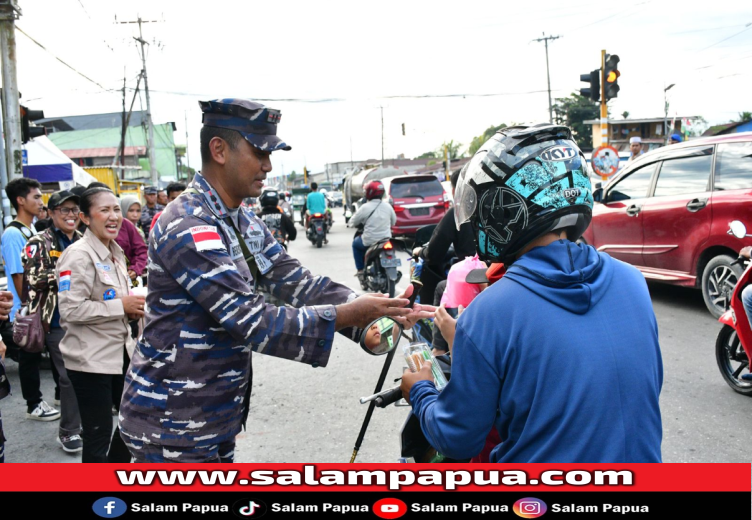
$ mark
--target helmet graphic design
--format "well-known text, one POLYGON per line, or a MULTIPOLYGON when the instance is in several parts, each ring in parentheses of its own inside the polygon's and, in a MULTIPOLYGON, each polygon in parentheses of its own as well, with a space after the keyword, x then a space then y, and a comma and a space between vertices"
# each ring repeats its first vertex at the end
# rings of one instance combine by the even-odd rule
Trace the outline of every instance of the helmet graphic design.
POLYGON ((461 171, 455 194, 455 215, 457 226, 469 221, 474 232, 478 254, 481 259, 493 262, 512 263, 519 252, 532 241, 549 232, 567 228, 569 240, 577 240, 588 226, 592 216, 593 199, 585 158, 572 138, 569 128, 546 123, 532 126, 518 126, 503 129, 485 143, 461 171))

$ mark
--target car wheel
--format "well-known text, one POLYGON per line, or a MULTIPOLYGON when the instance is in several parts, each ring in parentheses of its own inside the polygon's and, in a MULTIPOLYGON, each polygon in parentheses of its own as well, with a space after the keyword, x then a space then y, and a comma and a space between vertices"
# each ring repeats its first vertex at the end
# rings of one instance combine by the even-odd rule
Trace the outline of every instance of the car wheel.
POLYGON ((728 255, 720 255, 711 259, 706 265, 702 273, 701 286, 703 296, 706 306, 714 317, 718 318, 728 309, 735 286, 743 271, 742 267, 738 265, 732 265, 735 259, 728 255))

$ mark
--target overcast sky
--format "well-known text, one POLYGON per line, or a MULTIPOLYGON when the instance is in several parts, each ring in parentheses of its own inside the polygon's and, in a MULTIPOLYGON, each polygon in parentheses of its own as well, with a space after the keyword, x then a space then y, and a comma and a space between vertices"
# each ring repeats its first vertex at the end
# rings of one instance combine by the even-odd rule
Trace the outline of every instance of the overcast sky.
MULTIPOLYGON (((150 42, 147 66, 154 123, 176 122, 175 142, 185 143, 187 116, 190 165, 200 169, 198 100, 225 97, 284 100, 263 102, 283 111, 278 133, 294 150, 273 153, 274 174, 301 170, 322 171, 325 163, 381 157, 381 114, 383 109, 385 157, 414 157, 452 139, 465 145, 491 124, 548 120, 545 46, 532 40, 545 34, 562 36, 549 44, 552 97, 565 96, 580 88, 579 75, 599 67, 601 48, 620 56, 621 92, 609 107, 612 118, 628 110, 631 117, 662 117, 664 86, 676 84, 668 93, 670 116, 704 116, 711 124, 730 121, 741 111, 752 111, 752 2, 735 0, 652 0, 601 2, 583 0, 522 2, 494 1, 383 1, 375 2, 216 0, 211 2, 80 0, 19 0, 23 13, 16 26, 47 48, 46 52, 18 31, 18 82, 23 104, 44 110, 46 117, 121 111, 124 68, 129 88, 133 88, 142 63, 133 38, 139 26, 114 21, 157 20, 143 25, 144 38, 150 42), (62 65, 57 56, 93 82, 62 65), (465 97, 394 97, 390 96, 443 96, 458 94, 465 97)), ((135 109, 145 108, 145 100, 136 100, 135 109)))

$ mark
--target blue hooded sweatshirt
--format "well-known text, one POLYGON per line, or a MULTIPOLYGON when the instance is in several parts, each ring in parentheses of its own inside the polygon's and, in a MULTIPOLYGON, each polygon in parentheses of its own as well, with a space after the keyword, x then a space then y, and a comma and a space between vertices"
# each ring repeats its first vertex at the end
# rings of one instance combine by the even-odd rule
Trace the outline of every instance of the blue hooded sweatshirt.
POLYGON ((644 277, 635 268, 587 246, 560 240, 544 247, 534 248, 517 260, 502 279, 477 296, 458 320, 452 355, 452 374, 450 382, 440 395, 429 381, 416 382, 409 394, 413 409, 430 444, 445 456, 462 459, 479 454, 492 427, 496 427, 503 441, 495 447, 490 457, 492 462, 517 463, 661 463, 662 428, 659 404, 663 373, 656 320, 644 277))

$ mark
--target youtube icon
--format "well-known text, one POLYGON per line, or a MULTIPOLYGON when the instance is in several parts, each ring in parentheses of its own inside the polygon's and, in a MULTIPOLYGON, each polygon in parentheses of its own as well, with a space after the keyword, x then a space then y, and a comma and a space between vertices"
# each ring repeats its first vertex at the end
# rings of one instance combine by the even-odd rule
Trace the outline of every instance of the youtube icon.
POLYGON ((377 516, 384 519, 394 519, 402 517, 407 511, 407 505, 401 500, 394 498, 386 498, 378 501, 373 505, 373 513, 377 516))

